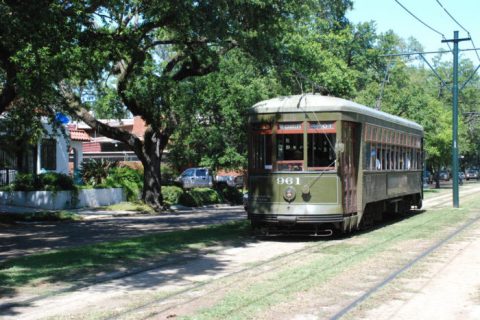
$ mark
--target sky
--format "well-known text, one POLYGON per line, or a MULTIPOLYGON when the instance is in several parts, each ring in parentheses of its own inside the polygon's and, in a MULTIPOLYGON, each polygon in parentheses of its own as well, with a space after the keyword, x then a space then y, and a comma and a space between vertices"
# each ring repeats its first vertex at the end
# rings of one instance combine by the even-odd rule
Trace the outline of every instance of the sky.
MULTIPOLYGON (((399 36, 405 39, 412 37, 416 38, 423 46, 425 51, 436 51, 441 48, 448 50, 447 44, 441 42, 442 36, 431 30, 419 22, 406 11, 394 0, 354 0, 354 10, 347 13, 347 18, 354 23, 375 21, 378 33, 392 30, 399 36)), ((452 20, 436 0, 397 0, 406 8, 431 27, 441 33, 448 39, 452 39, 455 31, 459 31, 459 38, 468 38, 468 33, 452 20)), ((480 0, 438 0, 443 6, 470 34, 476 47, 480 49, 480 0)), ((479 64, 480 60, 473 51, 461 53, 462 57, 471 59, 475 65, 479 64)), ((474 46, 471 41, 459 42, 459 49, 470 49, 474 46)))

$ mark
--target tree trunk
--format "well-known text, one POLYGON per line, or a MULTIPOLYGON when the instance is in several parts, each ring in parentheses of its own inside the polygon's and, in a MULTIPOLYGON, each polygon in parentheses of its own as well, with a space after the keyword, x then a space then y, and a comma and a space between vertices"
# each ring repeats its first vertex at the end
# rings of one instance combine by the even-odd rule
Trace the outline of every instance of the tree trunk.
POLYGON ((144 185, 142 195, 142 199, 145 203, 158 211, 162 209, 163 205, 163 197, 161 191, 161 160, 164 148, 165 148, 168 141, 168 136, 160 132, 156 132, 149 128, 145 131, 144 140, 142 163, 144 167, 144 185))
POLYGON ((438 165, 436 169, 435 178, 435 188, 438 189, 440 188, 440 165, 438 165))
POLYGON ((157 211, 159 211, 162 209, 163 199, 161 191, 160 166, 160 160, 155 155, 153 160, 151 156, 147 161, 142 162, 144 167, 144 185, 142 195, 142 199, 145 203, 153 208, 157 211))

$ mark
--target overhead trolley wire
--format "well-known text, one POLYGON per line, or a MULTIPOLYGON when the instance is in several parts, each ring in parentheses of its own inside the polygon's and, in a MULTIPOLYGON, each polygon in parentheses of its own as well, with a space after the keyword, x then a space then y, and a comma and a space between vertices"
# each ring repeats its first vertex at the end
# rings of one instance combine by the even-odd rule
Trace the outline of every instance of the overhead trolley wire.
MULTIPOLYGON (((437 3, 456 24, 467 33, 468 37, 469 37, 472 44, 473 48, 476 48, 475 44, 471 35, 469 31, 453 17, 453 16, 443 5, 439 0, 436 0, 437 3)), ((475 53, 480 63, 480 56, 477 50, 475 50, 475 53)))
POLYGON ((436 0, 436 1, 439 5, 453 21, 468 34, 469 34, 469 31, 458 22, 449 12, 443 5, 439 0, 436 0))
MULTIPOLYGON (((398 0, 393 0, 399 5, 408 13, 419 22, 432 31, 436 33, 441 36, 443 40, 446 40, 446 38, 444 34, 437 30, 432 27, 419 18, 414 14, 407 8, 398 0)), ((448 48, 449 46, 450 51, 452 51, 452 49, 448 43, 447 44, 448 48)))

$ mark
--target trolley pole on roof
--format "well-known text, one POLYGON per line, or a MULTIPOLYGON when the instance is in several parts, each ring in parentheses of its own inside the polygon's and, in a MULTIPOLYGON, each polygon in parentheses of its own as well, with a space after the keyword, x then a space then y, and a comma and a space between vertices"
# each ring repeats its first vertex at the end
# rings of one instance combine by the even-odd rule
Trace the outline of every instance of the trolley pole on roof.
POLYGON ((459 168, 458 135, 458 57, 459 53, 458 44, 461 41, 466 41, 471 39, 469 38, 458 38, 458 31, 454 31, 454 39, 446 40, 442 40, 442 42, 453 42, 454 46, 453 51, 453 86, 452 90, 453 96, 453 121, 452 144, 452 158, 453 192, 453 208, 459 208, 459 187, 458 182, 459 176, 459 168))

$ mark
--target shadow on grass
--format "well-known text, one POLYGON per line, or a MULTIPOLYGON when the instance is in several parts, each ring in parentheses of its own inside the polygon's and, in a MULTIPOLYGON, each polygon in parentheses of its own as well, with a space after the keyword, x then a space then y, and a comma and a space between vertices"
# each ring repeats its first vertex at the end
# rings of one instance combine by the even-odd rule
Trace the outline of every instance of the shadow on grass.
MULTIPOLYGON (((19 287, 40 284, 61 284, 68 287, 67 291, 72 291, 81 287, 108 280, 119 279, 122 285, 133 288, 145 288, 165 281, 176 280, 179 275, 196 275, 202 273, 214 273, 223 268, 225 263, 212 259, 204 258, 201 264, 195 267, 183 263, 199 256, 200 251, 213 246, 244 245, 251 239, 249 227, 247 221, 242 221, 180 231, 168 232, 132 238, 124 240, 84 246, 47 253, 11 259, 0 264, 0 297, 15 297, 19 287), (160 266, 169 264, 177 264, 175 273, 166 275, 161 273, 156 277, 147 277, 133 280, 126 277, 148 271, 155 272, 160 266)), ((0 304, 0 315, 12 312, 16 305, 11 303, 0 304)), ((27 304, 35 299, 21 302, 27 304)))

